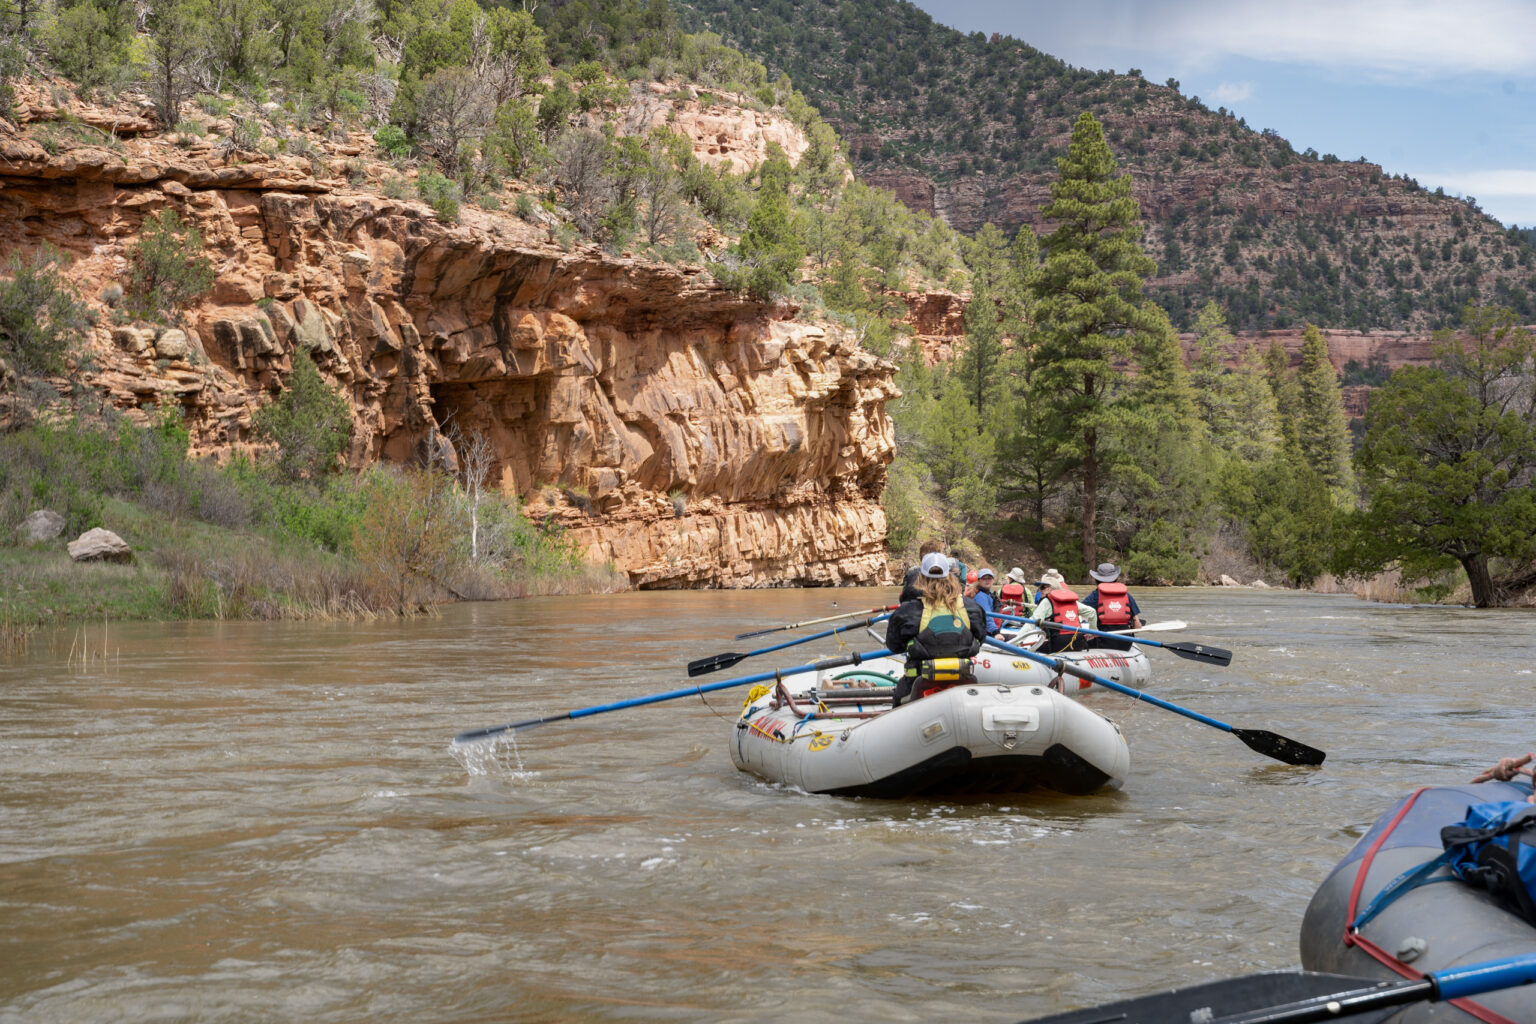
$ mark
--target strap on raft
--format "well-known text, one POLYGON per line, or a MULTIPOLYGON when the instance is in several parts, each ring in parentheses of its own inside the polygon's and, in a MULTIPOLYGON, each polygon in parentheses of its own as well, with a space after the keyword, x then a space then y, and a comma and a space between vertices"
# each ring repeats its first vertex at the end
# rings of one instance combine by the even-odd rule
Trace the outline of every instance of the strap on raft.
MULTIPOLYGON (((1375 856, 1418 799, 1430 787, 1421 787, 1408 797, 1396 815, 1360 860, 1348 903, 1343 941, 1346 946, 1355 946, 1380 963, 1401 976, 1413 980, 1422 980, 1427 976, 1359 933, 1357 924, 1362 925, 1399 895, 1417 885, 1398 884, 1428 866, 1423 865, 1390 883, 1367 909, 1365 915, 1359 914, 1359 903, 1366 879, 1375 856), (1376 905, 1381 897, 1392 891, 1396 888, 1394 896, 1388 896, 1386 904, 1376 905)), ((1463 997, 1447 1000, 1450 1004, 1485 1024, 1518 1024, 1508 1018, 1468 998, 1463 997)), ((1438 865, 1440 857, 1430 862, 1438 865)))

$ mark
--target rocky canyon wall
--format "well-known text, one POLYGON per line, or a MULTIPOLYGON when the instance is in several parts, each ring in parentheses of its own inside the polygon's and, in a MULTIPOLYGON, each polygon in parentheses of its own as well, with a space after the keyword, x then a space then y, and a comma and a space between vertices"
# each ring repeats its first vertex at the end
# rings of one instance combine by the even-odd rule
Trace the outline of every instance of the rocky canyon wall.
MULTIPOLYGON (((536 519, 559 523, 591 560, 610 559, 641 587, 750 586, 884 582, 886 520, 878 502, 895 442, 884 404, 895 395, 893 369, 842 333, 721 289, 703 271, 557 245, 544 225, 467 207, 458 225, 443 224, 426 205, 379 195, 379 168, 354 159, 370 147, 366 137, 332 143, 321 158, 220 153, 217 133, 178 149, 149 137, 49 152, 23 127, 0 124, 0 257, 53 244, 75 257, 68 274, 100 314, 85 382, 132 416, 149 416, 163 402, 180 404, 197 453, 221 453, 250 445, 252 414, 276 395, 301 346, 351 401, 355 428, 348 459, 353 466, 417 458, 449 437, 483 434, 494 446, 494 477, 536 519), (109 305, 111 284, 125 279, 125 254, 148 215, 171 207, 200 229, 219 276, 212 292, 171 329, 128 320, 109 305)), ((713 120, 714 146, 729 160, 741 156, 713 120)))

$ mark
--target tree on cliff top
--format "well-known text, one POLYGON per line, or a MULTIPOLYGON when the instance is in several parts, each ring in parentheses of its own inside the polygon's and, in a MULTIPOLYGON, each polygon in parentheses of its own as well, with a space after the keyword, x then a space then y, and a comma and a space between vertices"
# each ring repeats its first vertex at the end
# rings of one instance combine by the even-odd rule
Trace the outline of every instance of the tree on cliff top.
POLYGON ((1352 520, 1351 537, 1342 554, 1340 567, 1354 574, 1369 574, 1396 563, 1407 580, 1459 564, 1467 574, 1474 604, 1480 608, 1500 603, 1500 589, 1490 571, 1490 559, 1504 558, 1528 564, 1536 555, 1536 342, 1507 308, 1467 308, 1465 337, 1442 332, 1434 366, 1400 368, 1372 397, 1366 419, 1368 428, 1356 460, 1364 494, 1364 507, 1352 520))
POLYGON ((1097 512, 1106 441, 1120 425, 1125 410, 1119 401, 1127 378, 1126 366, 1141 353, 1164 340, 1168 330, 1167 319, 1143 294, 1145 280, 1156 266, 1140 247, 1139 211, 1129 176, 1120 174, 1099 122, 1086 111, 1076 121, 1067 155, 1057 160, 1060 178, 1051 185, 1051 200, 1041 212, 1057 228, 1040 241, 1045 262, 1033 283, 1036 323, 1032 400, 1047 411, 1041 423, 1059 446, 1073 457, 1082 492, 1081 539, 1084 562, 1091 567, 1098 559, 1097 512))

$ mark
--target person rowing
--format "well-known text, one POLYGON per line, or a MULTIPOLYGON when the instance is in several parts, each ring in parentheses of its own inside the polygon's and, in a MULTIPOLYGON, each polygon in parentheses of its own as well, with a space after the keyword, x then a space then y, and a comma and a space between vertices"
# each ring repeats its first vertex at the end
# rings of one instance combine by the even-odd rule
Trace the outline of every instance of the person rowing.
MULTIPOLYGON (((1099 585, 1082 599, 1082 603, 1094 609, 1099 630, 1112 632, 1130 632, 1144 625, 1137 603, 1124 584, 1119 582, 1120 571, 1116 565, 1106 562, 1088 573, 1099 585)), ((1131 650, 1132 641, 1097 638, 1094 647, 1116 650, 1131 650)))
POLYGON ((890 618, 886 636, 886 650, 906 654, 906 667, 894 690, 894 706, 939 691, 957 683, 974 683, 970 661, 980 650, 986 633, 982 611, 974 602, 963 597, 959 579, 951 572, 949 561, 940 551, 924 555, 915 585, 920 598, 902 603, 890 618))
POLYGON ((1041 654, 1058 653, 1062 651, 1086 649, 1097 645, 1095 639, 1076 632, 1078 627, 1095 628, 1094 610, 1081 602, 1077 594, 1066 586, 1063 575, 1053 569, 1048 569, 1039 582, 1041 589, 1033 618, 1039 623, 1054 623, 1057 628, 1046 629, 1046 636, 1038 650, 1041 654))

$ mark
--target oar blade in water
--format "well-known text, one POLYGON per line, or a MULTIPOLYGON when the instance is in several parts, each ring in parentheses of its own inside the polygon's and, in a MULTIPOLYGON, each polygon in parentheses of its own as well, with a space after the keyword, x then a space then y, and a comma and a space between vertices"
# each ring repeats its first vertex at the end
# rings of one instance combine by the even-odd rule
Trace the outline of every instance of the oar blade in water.
POLYGON ((711 657, 690 662, 687 667, 687 676, 692 677, 717 671, 734 665, 746 658, 749 654, 729 652, 715 655, 711 657))
MULTIPOLYGON (((1369 979, 1313 972, 1271 972, 1217 981, 1100 1006, 1037 1018, 1024 1024, 1184 1024, 1246 1016, 1279 1006, 1327 997, 1373 985, 1369 979)), ((1353 1014, 1331 1018, 1344 1021, 1374 1021, 1380 1019, 1380 1012, 1368 1016, 1353 1014)))
POLYGON ((473 742, 490 737, 531 728, 572 717, 570 712, 523 721, 462 732, 455 736, 453 742, 456 745, 473 742))
POLYGON ((1162 643, 1162 647, 1186 659, 1199 661, 1221 666, 1231 665, 1233 655, 1231 651, 1224 649, 1207 645, 1191 643, 1162 643))
POLYGON ((1249 747, 1256 751, 1288 764, 1302 766, 1319 766, 1325 761, 1326 753, 1321 750, 1266 730, 1234 728, 1230 731, 1249 747))

